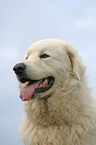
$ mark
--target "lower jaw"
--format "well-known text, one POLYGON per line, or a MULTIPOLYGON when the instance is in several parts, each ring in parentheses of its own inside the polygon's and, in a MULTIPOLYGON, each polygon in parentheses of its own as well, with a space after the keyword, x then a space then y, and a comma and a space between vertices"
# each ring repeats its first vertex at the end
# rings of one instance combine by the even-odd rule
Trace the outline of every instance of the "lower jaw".
POLYGON ((36 90, 31 98, 31 100, 40 99, 45 99, 46 100, 51 97, 52 93, 51 89, 53 88, 50 88, 50 89, 44 92, 37 92, 36 90))

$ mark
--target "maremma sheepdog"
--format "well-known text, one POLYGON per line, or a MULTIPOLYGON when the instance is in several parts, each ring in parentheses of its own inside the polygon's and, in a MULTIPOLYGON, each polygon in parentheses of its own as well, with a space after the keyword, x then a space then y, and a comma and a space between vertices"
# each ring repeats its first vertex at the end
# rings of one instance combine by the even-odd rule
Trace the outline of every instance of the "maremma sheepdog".
POLYGON ((13 69, 14 70, 19 81, 20 94, 20 98, 24 101, 24 110, 26 113, 23 118, 19 129, 19 133, 20 139, 24 145, 30 145, 96 145, 96 98, 92 96, 90 87, 88 85, 86 74, 86 68, 83 63, 80 56, 79 56, 77 51, 69 44, 64 41, 59 40, 55 39, 48 39, 46 40, 42 40, 35 43, 30 46, 25 56, 24 60, 20 63, 16 64, 13 69))

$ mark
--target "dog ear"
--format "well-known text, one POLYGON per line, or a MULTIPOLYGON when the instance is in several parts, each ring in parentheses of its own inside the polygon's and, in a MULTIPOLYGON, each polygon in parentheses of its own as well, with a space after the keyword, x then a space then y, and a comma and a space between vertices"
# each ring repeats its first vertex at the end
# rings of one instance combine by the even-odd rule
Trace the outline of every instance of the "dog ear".
POLYGON ((80 78, 78 72, 78 66, 76 56, 76 52, 73 52, 72 49, 67 47, 66 49, 67 51, 68 56, 70 60, 72 68, 72 72, 75 79, 80 80, 80 78))

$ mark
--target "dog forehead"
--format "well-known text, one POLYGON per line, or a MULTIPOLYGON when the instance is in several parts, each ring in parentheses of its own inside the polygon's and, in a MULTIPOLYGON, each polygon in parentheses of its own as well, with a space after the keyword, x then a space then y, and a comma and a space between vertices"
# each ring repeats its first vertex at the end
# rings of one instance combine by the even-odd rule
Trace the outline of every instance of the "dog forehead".
POLYGON ((49 52, 54 53, 62 53, 62 50, 63 52, 66 44, 66 42, 61 40, 55 39, 48 39, 46 40, 41 40, 34 43, 29 47, 27 53, 29 54, 34 53, 32 54, 37 53, 46 53, 48 52, 51 53, 49 52))

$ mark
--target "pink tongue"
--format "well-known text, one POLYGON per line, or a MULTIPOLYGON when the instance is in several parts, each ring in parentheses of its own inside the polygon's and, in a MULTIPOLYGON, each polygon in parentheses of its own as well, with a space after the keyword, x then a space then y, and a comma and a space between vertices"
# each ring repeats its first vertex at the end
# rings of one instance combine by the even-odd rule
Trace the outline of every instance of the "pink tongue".
POLYGON ((31 99, 34 93, 36 87, 37 88, 38 87, 41 81, 39 81, 29 86, 23 87, 20 91, 20 97, 22 100, 23 101, 27 101, 31 99))

